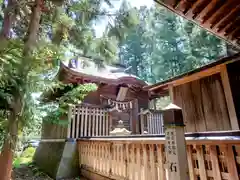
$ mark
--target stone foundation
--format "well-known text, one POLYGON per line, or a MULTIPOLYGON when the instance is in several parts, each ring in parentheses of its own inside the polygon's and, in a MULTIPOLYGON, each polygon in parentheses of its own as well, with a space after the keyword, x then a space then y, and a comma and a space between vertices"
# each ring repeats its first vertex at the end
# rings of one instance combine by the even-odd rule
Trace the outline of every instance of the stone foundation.
POLYGON ((77 143, 75 142, 41 142, 38 147, 34 156, 34 161, 38 167, 44 171, 46 173, 53 178, 58 179, 66 178, 70 178, 79 176, 79 160, 77 150, 77 143))

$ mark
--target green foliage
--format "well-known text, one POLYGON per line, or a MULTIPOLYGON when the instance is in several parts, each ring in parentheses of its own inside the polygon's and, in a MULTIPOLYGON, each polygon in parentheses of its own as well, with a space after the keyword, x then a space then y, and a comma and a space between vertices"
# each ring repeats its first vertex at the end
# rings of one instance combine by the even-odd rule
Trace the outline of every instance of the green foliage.
POLYGON ((13 165, 15 168, 19 168, 22 164, 27 164, 31 163, 36 149, 32 147, 27 148, 20 156, 19 156, 14 159, 13 165))
POLYGON ((43 111, 48 115, 42 119, 49 122, 54 123, 65 126, 67 125, 68 121, 62 121, 62 118, 67 118, 68 111, 69 105, 80 104, 84 98, 89 92, 97 90, 97 86, 94 84, 75 85, 71 84, 64 84, 60 82, 56 83, 53 88, 62 90, 67 89, 67 91, 58 98, 54 101, 56 102, 51 102, 47 104, 45 103, 43 107, 41 107, 43 111))
POLYGON ((127 32, 127 36, 123 42, 121 43, 119 56, 122 63, 126 64, 128 66, 132 66, 131 73, 132 73, 149 82, 154 83, 178 75, 196 68, 216 59, 226 53, 225 43, 221 40, 210 34, 204 30, 167 10, 166 8, 160 7, 153 7, 150 9, 142 6, 138 12, 138 15, 140 22, 135 29, 132 29, 127 32))

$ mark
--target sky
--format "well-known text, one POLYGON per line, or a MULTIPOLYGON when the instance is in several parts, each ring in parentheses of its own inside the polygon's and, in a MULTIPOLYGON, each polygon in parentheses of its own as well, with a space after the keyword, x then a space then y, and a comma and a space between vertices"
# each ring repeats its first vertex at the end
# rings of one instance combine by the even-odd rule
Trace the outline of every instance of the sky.
MULTIPOLYGON (((127 0, 133 8, 134 7, 140 8, 141 6, 145 6, 150 7, 154 4, 153 0, 127 0)), ((102 34, 107 24, 107 21, 106 20, 102 20, 100 24, 99 22, 96 26, 95 24, 96 36, 99 37, 102 35, 102 34)), ((122 0, 114 0, 117 1, 112 4, 114 4, 114 8, 109 11, 113 11, 119 8, 122 2, 122 0)))

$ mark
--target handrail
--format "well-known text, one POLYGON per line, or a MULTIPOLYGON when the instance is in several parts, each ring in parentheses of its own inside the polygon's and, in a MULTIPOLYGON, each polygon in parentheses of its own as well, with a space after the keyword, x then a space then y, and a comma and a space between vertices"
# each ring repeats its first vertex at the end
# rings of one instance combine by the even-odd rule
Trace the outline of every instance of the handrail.
MULTIPOLYGON (((189 142, 190 143, 193 141, 197 141, 207 143, 211 143, 211 141, 214 141, 216 144, 216 140, 217 141, 231 142, 234 141, 234 143, 240 143, 240 131, 223 131, 219 132, 208 132, 190 133, 186 133, 185 135, 187 143, 189 142)), ((164 142, 165 138, 165 136, 164 134, 160 135, 159 134, 153 135, 147 135, 143 134, 145 135, 138 135, 118 136, 111 136, 91 137, 86 137, 78 138, 77 141, 91 140, 98 141, 149 141, 154 142, 159 141, 164 142)))

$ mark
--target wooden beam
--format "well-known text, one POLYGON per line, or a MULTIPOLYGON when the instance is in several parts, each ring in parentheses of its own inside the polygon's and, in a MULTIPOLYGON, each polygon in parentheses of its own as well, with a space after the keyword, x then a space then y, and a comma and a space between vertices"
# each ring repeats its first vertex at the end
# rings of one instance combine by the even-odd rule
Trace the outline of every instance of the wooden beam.
POLYGON ((180 79, 176 80, 172 82, 170 82, 174 85, 172 86, 177 86, 188 83, 188 82, 195 81, 199 79, 219 73, 221 69, 221 66, 219 65, 216 66, 215 66, 211 68, 195 73, 189 76, 184 77, 180 79))
POLYGON ((230 121, 232 129, 233 130, 239 130, 239 125, 236 113, 235 106, 233 100, 232 92, 231 89, 228 74, 226 65, 222 65, 221 72, 220 71, 222 82, 223 87, 226 100, 226 102, 228 110, 230 121))
POLYGON ((230 13, 225 15, 225 16, 221 18, 221 20, 216 23, 212 28, 212 29, 217 31, 218 32, 227 25, 230 21, 234 20, 235 17, 240 9, 240 3, 237 7, 236 5, 236 8, 232 9, 230 13))
POLYGON ((197 10, 207 1, 209 0, 196 0, 191 8, 187 11, 185 15, 190 18, 194 18, 193 19, 195 18, 193 17, 197 15, 194 13, 199 12, 197 10))
POLYGON ((213 1, 209 1, 210 3, 206 6, 204 8, 196 17, 195 19, 200 21, 202 23, 205 19, 206 21, 206 15, 209 15, 209 12, 213 11, 212 10, 216 5, 218 1, 219 0, 215 0, 213 1))
POLYGON ((124 101, 128 91, 128 88, 126 87, 121 87, 118 93, 116 100, 119 101, 124 101))
POLYGON ((210 26, 212 29, 215 25, 215 24, 219 22, 219 19, 220 21, 223 17, 228 16, 231 11, 232 8, 234 8, 234 5, 236 7, 238 3, 236 5, 236 0, 235 2, 233 1, 229 1, 227 2, 220 7, 212 16, 208 19, 206 23, 211 25, 210 26))

